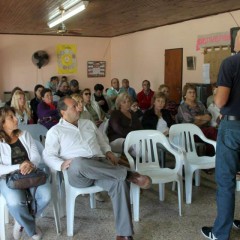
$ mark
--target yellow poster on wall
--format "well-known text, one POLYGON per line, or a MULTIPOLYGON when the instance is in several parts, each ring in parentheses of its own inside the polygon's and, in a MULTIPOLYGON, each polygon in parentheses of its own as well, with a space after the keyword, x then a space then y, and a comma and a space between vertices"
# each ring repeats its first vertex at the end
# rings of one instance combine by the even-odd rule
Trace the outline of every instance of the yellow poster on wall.
POLYGON ((57 54, 58 72, 60 74, 70 74, 77 73, 77 61, 76 56, 77 48, 75 44, 60 44, 58 45, 57 46, 57 50, 56 48, 57 54))

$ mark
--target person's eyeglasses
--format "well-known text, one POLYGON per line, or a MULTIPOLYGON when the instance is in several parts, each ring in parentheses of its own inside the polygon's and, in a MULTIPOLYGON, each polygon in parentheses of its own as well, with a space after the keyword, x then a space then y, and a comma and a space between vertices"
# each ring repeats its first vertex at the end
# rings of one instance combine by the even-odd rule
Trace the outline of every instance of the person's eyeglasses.
POLYGON ((84 93, 84 95, 91 95, 91 93, 84 93))

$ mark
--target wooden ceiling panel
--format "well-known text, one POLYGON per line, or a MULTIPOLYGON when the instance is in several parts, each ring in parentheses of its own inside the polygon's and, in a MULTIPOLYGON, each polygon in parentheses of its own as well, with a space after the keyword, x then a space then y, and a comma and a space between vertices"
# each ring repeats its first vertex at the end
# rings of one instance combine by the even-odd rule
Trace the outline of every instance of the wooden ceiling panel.
MULTIPOLYGON (((180 0, 112 0, 90 0, 86 10, 71 18, 64 22, 68 30, 80 30, 81 36, 100 37, 112 37, 125 34, 152 28, 171 24, 197 18, 240 9, 240 1, 232 0, 180 0)), ((48 28, 47 24, 50 12, 60 6, 62 0, 33 0, 9 0, 0 2, 0 34, 18 34, 57 35, 56 26, 53 30, 48 28)), ((65 35, 76 35, 70 32, 65 35)))

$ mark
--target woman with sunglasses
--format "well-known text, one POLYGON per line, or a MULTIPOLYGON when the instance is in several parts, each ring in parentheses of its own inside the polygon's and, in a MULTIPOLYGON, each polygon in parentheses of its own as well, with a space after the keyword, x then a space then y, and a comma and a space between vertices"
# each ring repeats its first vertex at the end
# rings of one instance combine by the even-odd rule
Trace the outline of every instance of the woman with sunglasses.
POLYGON ((95 123, 98 128, 104 120, 105 116, 105 113, 102 111, 97 102, 91 99, 91 91, 89 88, 85 88, 82 92, 82 95, 84 103, 84 112, 86 111, 90 114, 91 118, 91 120, 95 123))

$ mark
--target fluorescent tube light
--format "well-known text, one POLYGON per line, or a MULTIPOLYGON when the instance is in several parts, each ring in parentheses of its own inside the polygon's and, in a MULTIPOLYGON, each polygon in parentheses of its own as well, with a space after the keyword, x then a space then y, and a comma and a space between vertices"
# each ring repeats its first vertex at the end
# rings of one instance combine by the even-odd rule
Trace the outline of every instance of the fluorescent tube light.
POLYGON ((51 28, 66 20, 82 11, 86 9, 88 2, 89 1, 83 1, 78 4, 77 4, 65 12, 61 15, 57 17, 49 22, 48 23, 49 28, 51 28))

